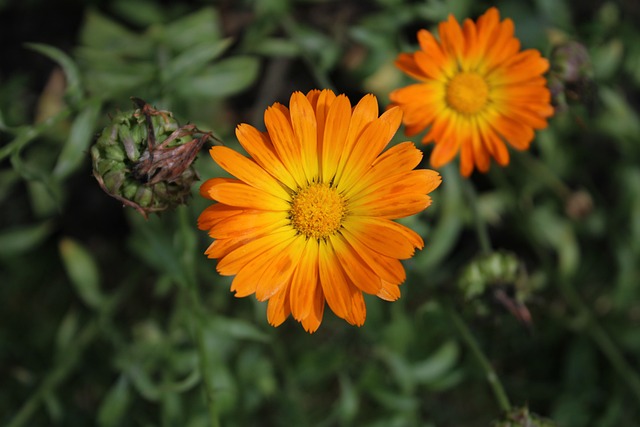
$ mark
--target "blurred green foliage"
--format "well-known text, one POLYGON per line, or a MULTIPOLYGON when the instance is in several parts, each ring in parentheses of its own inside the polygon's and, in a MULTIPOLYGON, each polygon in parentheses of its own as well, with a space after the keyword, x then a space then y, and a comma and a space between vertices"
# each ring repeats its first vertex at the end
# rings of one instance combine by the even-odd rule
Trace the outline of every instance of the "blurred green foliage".
MULTIPOLYGON (((640 100, 640 8, 633 2, 531 0, 526 2, 445 0, 253 0, 209 2, 99 1, 55 5, 35 0, 21 3, 0 2, 0 39, 3 51, 0 84, 0 421, 11 426, 42 425, 164 425, 205 426, 215 417, 225 426, 487 426, 502 416, 481 369, 447 314, 451 307, 463 317, 502 382, 511 401, 568 427, 637 425, 640 418, 640 138, 638 107, 640 100), (458 18, 475 17, 494 4, 514 21, 523 46, 538 48, 548 57, 556 44, 571 40, 584 44, 594 68, 589 80, 537 137, 530 152, 512 153, 511 165, 463 182, 453 167, 442 170, 444 181, 427 213, 404 220, 426 238, 426 248, 405 264, 409 276, 400 300, 392 304, 367 297, 368 319, 362 329, 352 328, 328 313, 318 333, 309 336, 292 320, 275 330, 265 322, 265 306, 250 298, 235 299, 228 290, 230 279, 216 275, 214 262, 202 255, 209 238, 194 227, 197 216, 207 203, 196 195, 189 206, 145 220, 102 193, 90 173, 88 148, 112 111, 131 108, 131 95, 174 113, 176 119, 210 130, 234 147, 233 128, 241 121, 260 127, 264 108, 276 101, 286 102, 292 91, 331 86, 355 99, 372 91, 385 106, 389 91, 409 81, 392 66, 397 53, 415 48, 417 28, 432 29, 451 12, 458 18), (493 247, 516 255, 527 287, 526 305, 532 318, 530 329, 489 292, 481 313, 465 300, 456 286, 482 250, 474 230, 476 214, 486 224, 493 247), (466 194, 470 183, 475 189, 475 206, 466 194)), ((195 166, 205 179, 223 173, 203 152, 195 166)), ((501 283, 508 298, 518 290, 501 283)))

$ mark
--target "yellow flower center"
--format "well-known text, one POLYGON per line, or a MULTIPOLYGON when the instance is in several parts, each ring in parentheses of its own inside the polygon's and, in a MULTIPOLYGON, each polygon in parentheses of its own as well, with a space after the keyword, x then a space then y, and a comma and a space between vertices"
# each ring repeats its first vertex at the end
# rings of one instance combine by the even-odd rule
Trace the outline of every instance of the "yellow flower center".
POLYGON ((343 198, 339 195, 337 191, 325 183, 315 183, 300 191, 294 196, 290 213, 293 227, 299 232, 307 237, 316 239, 325 238, 329 236, 339 229, 345 214, 345 204, 343 198))
POLYGON ((460 113, 467 114, 473 114, 479 112, 484 107, 487 102, 489 93, 489 87, 485 80, 477 73, 469 72, 462 72, 453 77, 446 88, 446 102, 450 107, 460 113))

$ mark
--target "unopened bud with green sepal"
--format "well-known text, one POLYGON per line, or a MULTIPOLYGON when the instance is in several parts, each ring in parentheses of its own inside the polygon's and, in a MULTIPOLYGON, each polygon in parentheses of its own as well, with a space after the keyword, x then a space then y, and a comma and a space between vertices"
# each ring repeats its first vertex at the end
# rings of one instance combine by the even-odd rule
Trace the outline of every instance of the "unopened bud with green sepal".
POLYGON ((557 427, 557 424, 551 420, 539 416, 531 413, 527 407, 515 408, 508 412, 502 420, 495 422, 492 427, 557 427))
POLYGON ((530 295, 531 291, 526 273, 522 264, 515 254, 505 251, 497 251, 486 254, 482 254, 470 262, 463 270, 458 280, 458 286, 466 301, 473 302, 478 313, 488 313, 490 309, 485 302, 489 300, 499 303, 524 324, 529 327, 531 326, 531 317, 525 303, 530 295))
POLYGON ((134 99, 138 109, 118 113, 111 119, 111 124, 102 131, 91 149, 94 176, 103 190, 127 206, 133 207, 146 218, 150 212, 159 212, 185 203, 191 193, 191 185, 199 178, 192 164, 204 142, 218 140, 209 133, 200 132, 194 125, 180 126, 169 111, 157 110, 139 99, 134 99))

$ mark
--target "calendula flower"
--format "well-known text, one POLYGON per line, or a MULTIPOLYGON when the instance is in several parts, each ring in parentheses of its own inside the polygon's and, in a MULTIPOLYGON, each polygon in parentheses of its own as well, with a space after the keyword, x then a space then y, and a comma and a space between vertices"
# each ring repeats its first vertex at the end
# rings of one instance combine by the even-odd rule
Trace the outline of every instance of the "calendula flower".
POLYGON ((491 156, 502 166, 509 164, 509 153, 504 142, 519 150, 527 150, 534 136, 534 130, 547 127, 547 118, 553 114, 550 97, 543 74, 549 67, 548 61, 535 49, 520 51, 520 42, 514 35, 514 25, 511 19, 500 20, 498 9, 491 8, 475 22, 467 18, 461 27, 455 18, 450 15, 448 21, 438 24, 439 42, 430 32, 423 30, 418 31, 419 51, 409 54, 400 54, 395 62, 397 67, 420 82, 391 92, 390 97, 393 104, 402 107, 407 135, 415 135, 429 128, 421 142, 436 143, 430 158, 432 166, 438 168, 449 162, 460 152, 460 170, 462 175, 469 176, 476 166, 482 173, 489 170, 491 156))
POLYGON ((399 285, 406 279, 400 259, 411 258, 416 248, 423 248, 423 240, 417 233, 393 220, 415 214, 429 206, 431 199, 427 194, 437 187, 441 180, 437 171, 413 169, 421 162, 422 153, 410 142, 400 143, 383 152, 400 125, 402 113, 399 108, 392 108, 379 117, 377 99, 372 95, 365 96, 353 109, 347 97, 328 90, 314 90, 305 95, 297 91, 291 96, 289 107, 276 103, 267 109, 264 116, 266 132, 261 132, 246 123, 236 128, 237 138, 250 157, 246 157, 228 147, 216 146, 210 150, 211 157, 224 169, 237 178, 212 178, 201 186, 201 195, 218 202, 204 209, 197 223, 215 240, 206 251, 208 257, 218 259, 217 270, 221 275, 235 276, 230 287, 238 298, 254 294, 259 301, 268 300, 268 322, 277 327, 291 314, 310 332, 316 331, 322 321, 325 300, 335 314, 351 324, 360 326, 365 322, 366 311, 363 292, 391 301, 400 297, 399 285))

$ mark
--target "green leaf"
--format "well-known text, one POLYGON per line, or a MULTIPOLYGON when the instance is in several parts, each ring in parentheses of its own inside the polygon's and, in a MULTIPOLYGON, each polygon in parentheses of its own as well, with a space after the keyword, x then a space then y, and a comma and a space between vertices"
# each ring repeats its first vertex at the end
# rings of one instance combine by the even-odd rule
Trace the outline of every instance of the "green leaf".
POLYGON ((8 229, 0 232, 0 257, 7 257, 13 255, 18 255, 31 250, 37 246, 49 236, 53 229, 53 223, 49 220, 38 224, 8 229))
POLYGON ((218 57, 228 48, 232 40, 228 38, 213 44, 210 42, 201 43, 186 50, 172 60, 168 65, 164 71, 164 80, 169 81, 185 75, 189 76, 201 71, 206 64, 218 57))
POLYGON ((290 39, 278 38, 272 37, 270 38, 262 38, 256 42, 251 44, 246 47, 246 51, 266 56, 293 57, 297 57, 300 53, 300 46, 290 39))
POLYGON ((133 2, 129 0, 117 0, 110 3, 110 8, 120 16, 126 18, 127 22, 133 23, 139 26, 144 26, 144 27, 155 24, 161 24, 165 21, 163 5, 152 0, 137 0, 133 2))
POLYGON ((176 51, 180 52, 202 43, 216 43, 220 38, 221 32, 219 22, 219 18, 214 8, 206 7, 197 12, 187 16, 168 25, 164 29, 164 36, 166 44, 176 51))
POLYGON ((30 49, 38 52, 50 58, 60 65, 64 72, 67 86, 66 91, 72 101, 75 103, 79 102, 82 98, 82 90, 80 72, 77 65, 72 58, 58 48, 44 44, 34 43, 27 43, 26 46, 30 49))
POLYGON ((53 172, 55 178, 62 179, 66 177, 77 169, 81 163, 83 159, 88 160, 89 158, 87 154, 89 146, 92 142, 94 138, 96 123, 98 119, 98 115, 101 110, 101 102, 97 99, 93 99, 76 118, 71 128, 70 135, 59 156, 53 172))
POLYGON ((127 97, 134 93, 141 93, 141 88, 148 87, 149 82, 153 81, 153 75, 151 71, 149 74, 125 73, 120 71, 118 72, 92 72, 87 74, 88 78, 88 88, 92 95, 103 99, 112 98, 116 98, 119 96, 127 97))
POLYGON ((181 80, 176 86, 176 90, 182 97, 190 97, 221 98, 235 94, 245 89, 253 83, 258 73, 258 62, 256 58, 248 57, 233 57, 206 68, 202 74, 186 79, 181 80))
POLYGON ((454 247, 462 230, 463 226, 461 215, 465 208, 463 202, 461 183, 461 179, 455 165, 450 164, 442 168, 443 183, 434 193, 434 199, 436 198, 440 206, 439 217, 433 230, 427 237, 428 246, 422 251, 415 256, 415 261, 416 269, 423 272, 440 263, 451 251, 454 247))
POLYGON ((11 193, 15 185, 19 182, 20 176, 13 169, 8 169, 0 171, 0 203, 4 201, 11 193))
POLYGON ((78 322, 78 314, 74 311, 69 311, 59 325, 56 337, 56 354, 60 357, 64 357, 64 355, 68 350, 70 346, 73 346, 73 341, 76 337, 78 330, 79 323, 78 322))
POLYGON ((127 371, 128 377, 138 392, 146 399, 150 401, 158 401, 162 395, 160 387, 153 382, 149 374, 138 364, 132 364, 127 371))
POLYGON ((268 342, 270 338, 266 333, 257 328, 252 324, 244 320, 225 317, 220 316, 216 316, 215 319, 212 319, 209 326, 215 332, 237 339, 243 339, 261 342, 268 342))
POLYGON ((80 298, 90 307, 95 309, 102 305, 104 297, 99 288, 99 272, 96 264, 91 254, 82 246, 77 242, 69 238, 62 238, 59 244, 59 249, 66 271, 80 298))
POLYGON ((416 364, 412 368, 412 372, 414 380, 419 383, 428 384, 438 380, 450 372, 455 365, 458 359, 460 350, 458 344, 454 341, 448 341, 442 345, 426 359, 416 364))
POLYGON ((125 413, 131 401, 131 391, 127 377, 125 375, 121 375, 105 396, 100 405, 98 412, 97 420, 99 426, 104 427, 118 426, 123 424, 125 413))
POLYGON ((601 80, 614 78, 622 63, 624 55, 624 42, 619 39, 613 39, 605 44, 591 49, 591 59, 594 69, 594 74, 601 80))
POLYGON ((353 423, 358 411, 359 405, 359 398, 358 393, 351 380, 345 375, 339 375, 340 397, 338 403, 338 414, 343 425, 349 425, 353 423))
POLYGON ((80 36, 81 44, 108 53, 117 53, 121 55, 142 56, 148 55, 148 53, 152 47, 151 40, 137 35, 119 24, 110 20, 99 13, 95 11, 91 10, 86 15, 80 36))

